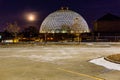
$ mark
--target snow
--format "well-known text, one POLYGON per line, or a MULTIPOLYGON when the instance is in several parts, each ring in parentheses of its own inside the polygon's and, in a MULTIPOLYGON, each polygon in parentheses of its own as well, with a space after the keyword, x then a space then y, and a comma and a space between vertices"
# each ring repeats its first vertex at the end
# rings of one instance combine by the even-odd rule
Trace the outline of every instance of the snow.
POLYGON ((39 55, 25 55, 27 56, 19 55, 13 55, 9 56, 0 56, 0 58, 26 58, 32 60, 45 62, 49 62, 57 60, 64 59, 72 58, 72 56, 57 56, 45 55, 47 56, 39 55))
POLYGON ((84 44, 81 44, 86 46, 72 45, 66 45, 68 46, 60 45, 54 45, 50 46, 52 45, 41 46, 37 46, 30 48, 32 47, 28 47, 12 48, 0 48, 0 58, 19 58, 28 59, 34 61, 46 62, 59 63, 64 63, 66 62, 61 60, 65 60, 67 61, 66 59, 74 60, 75 59, 81 61, 79 60, 83 61, 87 61, 91 59, 94 59, 92 60, 90 62, 98 65, 103 66, 109 69, 120 70, 120 64, 111 63, 111 62, 104 60, 103 56, 107 56, 112 54, 116 54, 120 53, 120 47, 118 43, 114 44, 116 43, 88 43, 84 44), (99 58, 97 57, 101 57, 103 58, 99 58), (97 58, 99 59, 95 59, 96 58, 97 58))
POLYGON ((120 70, 120 64, 113 63, 108 61, 104 59, 104 57, 100 58, 99 58, 91 60, 90 62, 96 64, 97 65, 104 66, 106 68, 116 70, 120 70))
POLYGON ((41 60, 47 62, 45 61, 49 62, 47 61, 53 61, 57 60, 64 59, 72 58, 72 56, 41 56, 35 55, 31 55, 30 54, 29 59, 37 59, 38 62, 40 58, 41 60))

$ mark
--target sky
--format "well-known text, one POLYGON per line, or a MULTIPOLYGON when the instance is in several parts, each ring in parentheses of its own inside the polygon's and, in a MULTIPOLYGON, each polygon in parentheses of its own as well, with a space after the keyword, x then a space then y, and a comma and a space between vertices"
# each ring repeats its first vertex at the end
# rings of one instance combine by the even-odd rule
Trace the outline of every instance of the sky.
POLYGON ((111 13, 115 15, 120 16, 120 0, 0 0, 0 31, 4 30, 5 26, 6 28, 6 23, 12 23, 16 21, 21 28, 24 28, 30 26, 37 26, 35 27, 39 28, 42 22, 45 18, 46 17, 51 13, 61 8, 62 6, 69 7, 69 9, 74 11, 78 13, 84 17, 88 24, 91 29, 93 26, 93 22, 104 15, 108 13, 111 13), (32 13, 36 14, 36 20, 32 22, 27 20, 25 16, 28 13, 32 13))

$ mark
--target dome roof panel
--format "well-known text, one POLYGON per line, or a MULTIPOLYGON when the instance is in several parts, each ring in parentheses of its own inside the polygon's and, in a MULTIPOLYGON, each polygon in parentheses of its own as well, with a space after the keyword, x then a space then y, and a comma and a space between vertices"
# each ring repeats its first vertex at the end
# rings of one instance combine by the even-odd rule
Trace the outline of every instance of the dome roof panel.
POLYGON ((56 11, 48 15, 45 19, 41 25, 40 29, 40 33, 45 33, 54 31, 55 32, 62 32, 63 28, 66 33, 69 28, 69 32, 70 31, 76 32, 76 31, 81 33, 84 32, 89 32, 89 30, 88 26, 86 22, 83 18, 82 16, 75 12, 70 10, 60 10, 56 11))

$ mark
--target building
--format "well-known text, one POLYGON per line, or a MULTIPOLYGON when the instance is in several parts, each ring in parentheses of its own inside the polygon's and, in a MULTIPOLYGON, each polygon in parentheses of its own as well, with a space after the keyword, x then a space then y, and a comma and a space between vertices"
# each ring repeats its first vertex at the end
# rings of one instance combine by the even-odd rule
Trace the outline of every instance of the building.
POLYGON ((62 7, 61 9, 54 12, 48 15, 45 19, 41 25, 39 33, 40 32, 42 34, 44 34, 44 40, 51 40, 49 39, 57 41, 64 40, 69 40, 76 41, 80 40, 80 35, 81 33, 85 33, 89 32, 89 28, 86 21, 85 20, 81 15, 65 7, 65 8, 62 7))
POLYGON ((109 13, 105 15, 94 22, 94 26, 93 31, 95 40, 110 41, 119 41, 120 39, 120 17, 116 16, 112 14, 109 13))

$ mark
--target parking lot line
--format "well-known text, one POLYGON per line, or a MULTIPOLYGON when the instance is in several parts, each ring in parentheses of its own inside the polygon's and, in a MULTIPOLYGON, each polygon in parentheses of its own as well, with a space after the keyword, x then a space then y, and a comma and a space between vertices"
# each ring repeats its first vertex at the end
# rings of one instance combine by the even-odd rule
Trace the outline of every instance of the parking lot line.
POLYGON ((82 76, 90 78, 97 80, 106 80, 104 79, 93 76, 91 76, 86 74, 80 73, 73 71, 60 68, 56 68, 59 70, 63 70, 62 71, 74 74, 79 75, 77 76, 82 76))

